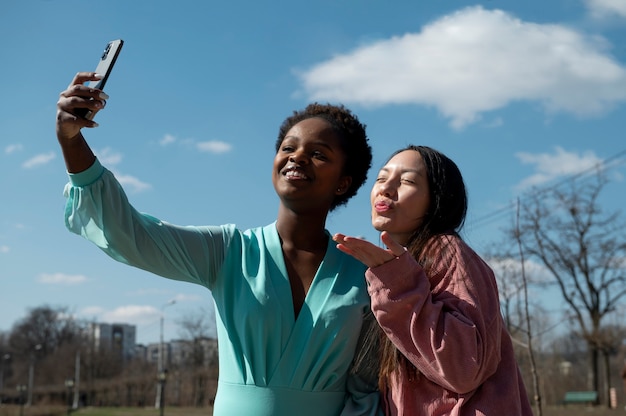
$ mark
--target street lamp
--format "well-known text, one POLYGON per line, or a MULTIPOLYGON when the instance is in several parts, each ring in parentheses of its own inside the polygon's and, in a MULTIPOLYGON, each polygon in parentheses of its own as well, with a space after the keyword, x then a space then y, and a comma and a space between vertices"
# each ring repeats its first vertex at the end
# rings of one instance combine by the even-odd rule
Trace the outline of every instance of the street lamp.
POLYGON ((17 385, 16 388, 18 392, 19 397, 20 409, 20 416, 23 416, 23 411, 25 400, 25 393, 27 389, 27 385, 17 385))
POLYGON ((72 410, 72 390, 75 384, 73 379, 70 378, 65 380, 65 385, 67 389, 67 415, 70 415, 72 410))
POLYGON ((36 358, 36 353, 42 349, 42 345, 37 343, 31 352, 29 371, 28 382, 28 393, 27 406, 31 406, 33 401, 34 375, 34 369, 36 358))
POLYGON ((158 373, 157 379, 160 389, 159 404, 160 416, 164 416, 165 399, 164 401, 165 391, 165 387, 167 376, 167 370, 163 370, 158 373))
POLYGON ((11 356, 7 353, 2 356, 2 360, 0 362, 0 406, 2 403, 4 384, 4 374, 5 362, 9 361, 9 360, 11 356))
MULTIPOLYGON (((157 380, 164 371, 163 353, 164 345, 164 309, 176 303, 176 299, 172 299, 165 304, 161 307, 160 326, 160 339, 158 352, 157 375, 157 380)), ((158 382, 157 387, 157 394, 155 402, 155 408, 160 408, 161 406, 163 393, 162 390, 162 384, 158 382)))
POLYGON ((74 395, 72 403, 72 409, 78 409, 80 396, 80 350, 77 350, 75 358, 74 384, 74 395))

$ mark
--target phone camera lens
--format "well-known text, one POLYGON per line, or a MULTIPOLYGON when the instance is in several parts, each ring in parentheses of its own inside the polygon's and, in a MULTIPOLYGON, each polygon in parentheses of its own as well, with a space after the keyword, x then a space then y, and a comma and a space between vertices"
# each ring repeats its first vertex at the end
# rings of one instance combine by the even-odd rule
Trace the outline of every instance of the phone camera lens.
POLYGON ((112 45, 108 44, 104 51, 102 56, 101 59, 104 60, 107 56, 110 50, 111 46, 112 45))

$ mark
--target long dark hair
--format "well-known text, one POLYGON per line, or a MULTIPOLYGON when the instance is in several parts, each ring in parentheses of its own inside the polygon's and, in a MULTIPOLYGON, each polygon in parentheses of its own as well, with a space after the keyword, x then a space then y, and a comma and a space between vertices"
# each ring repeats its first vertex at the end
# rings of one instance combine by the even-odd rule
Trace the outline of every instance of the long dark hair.
MULTIPOLYGON (((420 226, 413 232, 407 244, 407 248, 425 270, 428 275, 432 261, 429 255, 436 236, 445 234, 459 236, 460 231, 464 224, 467 210, 467 195, 465 185, 458 166, 450 159, 439 151, 426 146, 410 145, 393 153, 386 162, 403 151, 417 151, 421 156, 426 168, 430 199, 430 206, 420 226)), ((354 364, 356 371, 372 373, 377 369, 380 388, 384 390, 390 376, 401 367, 405 367, 411 374, 417 376, 419 372, 389 339, 372 316, 365 322, 367 326, 354 364)))

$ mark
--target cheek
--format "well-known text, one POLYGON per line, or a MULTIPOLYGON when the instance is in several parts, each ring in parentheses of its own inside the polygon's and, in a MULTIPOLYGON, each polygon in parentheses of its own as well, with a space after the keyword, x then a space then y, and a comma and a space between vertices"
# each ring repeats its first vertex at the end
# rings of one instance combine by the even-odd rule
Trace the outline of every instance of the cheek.
POLYGON ((280 162, 278 158, 275 158, 273 163, 272 168, 271 176, 273 184, 276 185, 276 183, 280 175, 280 171, 282 167, 280 162))
POLYGON ((407 205, 411 207, 412 214, 411 217, 418 219, 422 218, 426 215, 429 203, 428 202, 428 197, 421 194, 416 194, 411 197, 411 199, 407 205))
POLYGON ((379 193, 378 191, 378 187, 375 185, 374 185, 371 190, 370 195, 370 203, 372 207, 373 207, 375 199, 379 193))
POLYGON ((288 160, 288 159, 283 156, 276 154, 273 160, 272 166, 273 172, 274 175, 279 174, 278 173, 286 164, 288 160))

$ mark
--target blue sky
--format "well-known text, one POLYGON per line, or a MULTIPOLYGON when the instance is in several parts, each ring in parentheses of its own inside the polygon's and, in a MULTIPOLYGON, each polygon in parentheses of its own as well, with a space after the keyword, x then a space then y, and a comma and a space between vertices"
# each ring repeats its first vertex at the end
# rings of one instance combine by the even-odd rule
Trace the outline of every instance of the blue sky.
POLYGON ((111 96, 106 109, 96 116, 101 127, 84 132, 99 157, 119 178, 136 208, 176 224, 236 224, 242 228, 264 225, 275 220, 278 202, 270 182, 274 143, 281 120, 312 101, 344 103, 366 124, 375 157, 365 188, 346 206, 329 217, 328 230, 378 239, 369 222, 369 190, 376 172, 393 150, 411 143, 433 146, 455 159, 465 176, 471 202, 464 237, 479 253, 502 238, 501 228, 510 224, 511 210, 501 210, 533 187, 549 186, 595 164, 614 159, 608 169, 613 179, 604 202, 608 208, 622 208, 626 201, 623 182, 626 116, 626 0, 596 0, 384 1, 364 0, 272 1, 106 1, 97 4, 70 0, 4 0, 0 6, 0 33, 2 40, 0 138, 0 330, 7 330, 30 309, 44 304, 69 307, 78 317, 104 322, 125 322, 137 325, 139 343, 157 342, 161 310, 166 314, 165 339, 179 337, 178 319, 212 311, 210 292, 198 286, 169 281, 112 261, 95 247, 64 229, 62 191, 67 179, 54 133, 55 101, 77 71, 92 71, 107 41, 121 37, 126 43, 105 91, 111 96))

